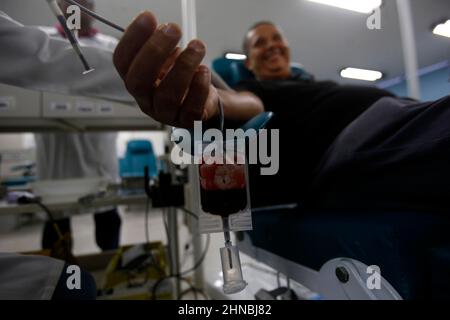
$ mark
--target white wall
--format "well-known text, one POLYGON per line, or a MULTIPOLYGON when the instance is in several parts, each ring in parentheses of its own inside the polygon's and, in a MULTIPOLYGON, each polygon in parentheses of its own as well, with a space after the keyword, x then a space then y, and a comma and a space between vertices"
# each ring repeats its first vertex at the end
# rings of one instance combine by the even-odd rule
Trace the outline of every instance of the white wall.
POLYGON ((18 148, 20 149, 24 148, 25 144, 25 135, 23 134, 1 134, 0 137, 0 151, 2 151, 14 149, 18 148))

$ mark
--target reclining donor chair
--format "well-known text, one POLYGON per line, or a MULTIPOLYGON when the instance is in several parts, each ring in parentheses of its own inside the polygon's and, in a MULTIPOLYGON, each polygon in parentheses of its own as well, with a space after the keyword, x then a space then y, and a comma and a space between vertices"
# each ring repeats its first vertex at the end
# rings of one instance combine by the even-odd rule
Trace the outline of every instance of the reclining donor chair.
MULTIPOLYGON (((318 293, 322 299, 353 299, 388 300, 411 299, 450 299, 450 227, 450 216, 432 212, 414 212, 407 210, 376 211, 368 206, 367 210, 342 210, 304 209, 299 203, 287 203, 283 201, 276 203, 265 202, 263 206, 259 205, 257 190, 252 190, 252 203, 253 231, 237 233, 238 248, 244 253, 284 274, 291 279, 318 293), (381 287, 371 285, 378 267, 381 287)), ((252 76, 241 61, 218 58, 213 63, 213 68, 229 86, 233 87, 241 80, 247 79, 252 76)), ((292 71, 307 78, 312 76, 296 64, 292 71)))

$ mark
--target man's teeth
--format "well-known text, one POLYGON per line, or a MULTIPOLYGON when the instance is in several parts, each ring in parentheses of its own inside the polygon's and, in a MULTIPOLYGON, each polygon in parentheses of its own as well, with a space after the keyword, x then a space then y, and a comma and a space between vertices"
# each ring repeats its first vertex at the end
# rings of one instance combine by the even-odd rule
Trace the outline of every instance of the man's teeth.
POLYGON ((269 52, 266 54, 266 58, 269 59, 274 56, 277 55, 281 55, 281 51, 279 50, 276 50, 269 52))

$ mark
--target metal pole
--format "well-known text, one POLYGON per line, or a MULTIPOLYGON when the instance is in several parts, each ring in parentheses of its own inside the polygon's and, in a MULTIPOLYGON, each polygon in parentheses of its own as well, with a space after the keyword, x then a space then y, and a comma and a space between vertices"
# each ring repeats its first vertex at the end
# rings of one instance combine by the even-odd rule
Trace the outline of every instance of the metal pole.
POLYGON ((418 69, 417 50, 414 32, 414 26, 411 7, 410 0, 397 0, 397 7, 399 18, 400 29, 401 35, 404 60, 405 65, 406 77, 409 95, 412 98, 420 100, 420 85, 418 73, 418 69))
POLYGON ((189 41, 197 37, 196 12, 196 0, 182 0, 182 16, 183 38, 182 43, 185 48, 189 41))
MULTIPOLYGON (((168 228, 169 240, 170 262, 171 260, 170 268, 171 274, 174 275, 179 274, 180 271, 179 266, 179 246, 178 231, 177 210, 173 207, 168 207, 168 228)), ((175 300, 179 296, 181 291, 180 281, 177 277, 174 280, 174 288, 175 300)))
MULTIPOLYGON (((196 0, 182 0, 182 8, 183 46, 186 47, 189 41, 197 37, 196 0)), ((189 202, 191 211, 197 214, 200 212, 199 195, 199 190, 198 165, 190 165, 188 170, 189 174, 189 180, 190 186, 189 191, 189 202)), ((203 250, 201 235, 199 232, 199 222, 195 219, 191 219, 192 223, 193 249, 193 259, 195 264, 201 257, 203 250)), ((194 283, 196 288, 202 289, 204 286, 204 274, 203 265, 201 265, 194 271, 194 283)))
MULTIPOLYGON (((178 275, 180 272, 179 247, 178 226, 177 213, 177 209, 174 207, 168 207, 167 210, 168 246, 169 255, 170 261, 170 275, 178 275)), ((164 160, 166 167, 165 169, 167 173, 171 173, 172 179, 174 179, 175 168, 170 158, 170 147, 172 143, 170 140, 170 133, 171 129, 167 128, 167 134, 165 138, 165 144, 166 152, 164 160)), ((181 292, 181 280, 177 277, 172 279, 174 298, 177 299, 181 292)))
MULTIPOLYGON (((189 169, 189 178, 190 186, 189 191, 190 200, 189 202, 191 211, 198 215, 200 211, 199 194, 199 188, 198 165, 190 165, 188 171, 189 169)), ((194 263, 198 262, 203 252, 202 236, 199 232, 199 223, 197 219, 191 219, 191 229, 193 240, 193 259, 194 263)), ((194 274, 194 283, 196 288, 200 289, 204 289, 204 272, 203 263, 195 269, 194 274)))

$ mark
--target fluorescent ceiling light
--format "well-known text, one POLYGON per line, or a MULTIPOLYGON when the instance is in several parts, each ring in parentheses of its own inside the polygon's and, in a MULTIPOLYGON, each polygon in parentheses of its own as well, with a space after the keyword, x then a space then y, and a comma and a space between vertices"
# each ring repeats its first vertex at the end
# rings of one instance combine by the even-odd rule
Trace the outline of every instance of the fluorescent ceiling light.
POLYGON ((309 1, 323 4, 349 10, 367 14, 372 12, 374 9, 379 8, 382 4, 382 0, 309 0, 309 1))
POLYGON ((233 53, 227 53, 225 56, 226 59, 235 60, 246 60, 247 56, 243 54, 233 53))
POLYGON ((437 25, 434 29, 433 32, 434 34, 450 38, 450 20, 447 20, 445 23, 437 25))
POLYGON ((377 71, 361 69, 349 67, 341 71, 340 75, 344 78, 354 79, 368 81, 376 81, 382 78, 383 76, 382 72, 377 71))

